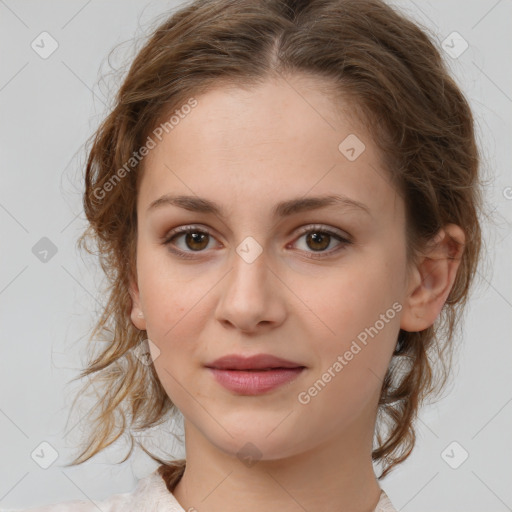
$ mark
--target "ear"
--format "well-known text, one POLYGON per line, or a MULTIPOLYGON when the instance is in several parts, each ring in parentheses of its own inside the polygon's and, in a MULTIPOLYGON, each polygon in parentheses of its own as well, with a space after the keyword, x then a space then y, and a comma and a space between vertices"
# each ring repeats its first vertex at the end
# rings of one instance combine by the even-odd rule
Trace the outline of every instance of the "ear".
POLYGON ((137 280, 136 278, 130 277, 129 293, 132 300, 131 317, 132 322, 138 330, 146 330, 146 322, 140 299, 140 295, 137 280))
POLYGON ((418 262, 413 269, 410 276, 407 293, 403 306, 400 328, 405 331, 414 332, 421 331, 431 326, 439 315, 453 286, 464 248, 465 238, 463 230, 455 224, 446 224, 432 240, 428 242, 418 262))

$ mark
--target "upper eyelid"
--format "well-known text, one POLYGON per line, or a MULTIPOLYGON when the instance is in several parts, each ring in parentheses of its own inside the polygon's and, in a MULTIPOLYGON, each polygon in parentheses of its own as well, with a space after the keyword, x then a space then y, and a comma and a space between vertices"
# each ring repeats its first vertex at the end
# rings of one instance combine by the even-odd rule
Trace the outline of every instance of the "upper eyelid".
POLYGON ((303 234, 312 231, 316 230, 324 232, 328 232, 332 234, 335 234, 343 238, 349 239, 351 236, 343 230, 337 228, 322 224, 314 223, 312 224, 306 225, 300 228, 299 229, 298 233, 303 234))

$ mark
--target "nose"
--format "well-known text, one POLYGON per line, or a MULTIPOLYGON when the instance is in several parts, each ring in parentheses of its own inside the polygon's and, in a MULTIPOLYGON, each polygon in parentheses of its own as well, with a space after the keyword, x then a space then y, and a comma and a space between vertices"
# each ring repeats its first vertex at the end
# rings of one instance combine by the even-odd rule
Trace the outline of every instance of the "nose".
POLYGON ((285 291, 286 289, 278 275, 269 265, 268 259, 264 250, 254 261, 246 260, 236 252, 233 258, 233 266, 221 285, 221 295, 216 310, 216 319, 227 328, 236 329, 244 333, 253 334, 265 329, 272 329, 282 324, 286 315, 285 291))

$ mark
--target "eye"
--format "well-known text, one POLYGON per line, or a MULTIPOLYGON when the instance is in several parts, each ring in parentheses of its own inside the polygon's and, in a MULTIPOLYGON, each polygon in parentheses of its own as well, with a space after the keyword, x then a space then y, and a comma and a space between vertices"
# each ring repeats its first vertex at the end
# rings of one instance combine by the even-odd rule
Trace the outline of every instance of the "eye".
MULTIPOLYGON (((307 258, 321 258, 331 254, 337 252, 353 242, 342 233, 320 225, 315 225, 303 227, 300 231, 301 235, 297 240, 304 238, 306 249, 303 249, 307 258), (333 239, 338 241, 337 248, 326 251, 333 239), (308 248, 313 250, 308 255, 308 248)), ((207 249, 212 237, 209 231, 192 225, 187 226, 182 226, 172 231, 163 243, 168 247, 169 251, 184 259, 192 259, 195 257, 192 253, 200 253, 207 249), (180 248, 176 241, 182 237, 183 244, 180 248)))
POLYGON ((183 258, 193 258, 194 256, 189 255, 189 252, 201 252, 208 247, 208 243, 211 236, 207 230, 201 229, 192 225, 190 226, 182 226, 173 230, 170 234, 170 236, 165 239, 164 244, 168 247, 171 252, 183 258), (183 239, 185 248, 174 249, 173 246, 175 240, 180 238, 184 237, 183 239), (186 250, 191 248, 191 251, 186 250))
POLYGON ((301 229, 302 234, 297 240, 304 238, 305 246, 313 250, 313 253, 307 253, 307 248, 305 257, 312 258, 321 258, 336 252, 342 249, 346 246, 352 243, 351 240, 340 232, 325 227, 320 225, 315 225, 313 226, 307 226, 301 229), (324 250, 330 246, 333 239, 337 240, 339 242, 337 248, 328 251, 324 250))

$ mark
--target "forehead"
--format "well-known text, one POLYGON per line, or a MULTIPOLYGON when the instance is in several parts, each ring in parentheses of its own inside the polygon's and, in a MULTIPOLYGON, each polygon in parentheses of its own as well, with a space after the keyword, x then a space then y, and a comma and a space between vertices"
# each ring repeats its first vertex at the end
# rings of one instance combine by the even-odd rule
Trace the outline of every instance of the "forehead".
POLYGON ((384 170, 377 149, 369 136, 351 113, 350 103, 341 99, 334 100, 327 83, 305 77, 289 77, 285 79, 271 80, 250 88, 224 86, 213 89, 195 98, 197 104, 192 108, 174 108, 175 118, 172 128, 162 132, 161 139, 145 158, 138 205, 142 210, 164 193, 195 195, 212 199, 221 204, 230 205, 236 202, 247 209, 255 203, 270 205, 293 197, 337 193, 377 208, 385 207, 394 193, 384 170))

